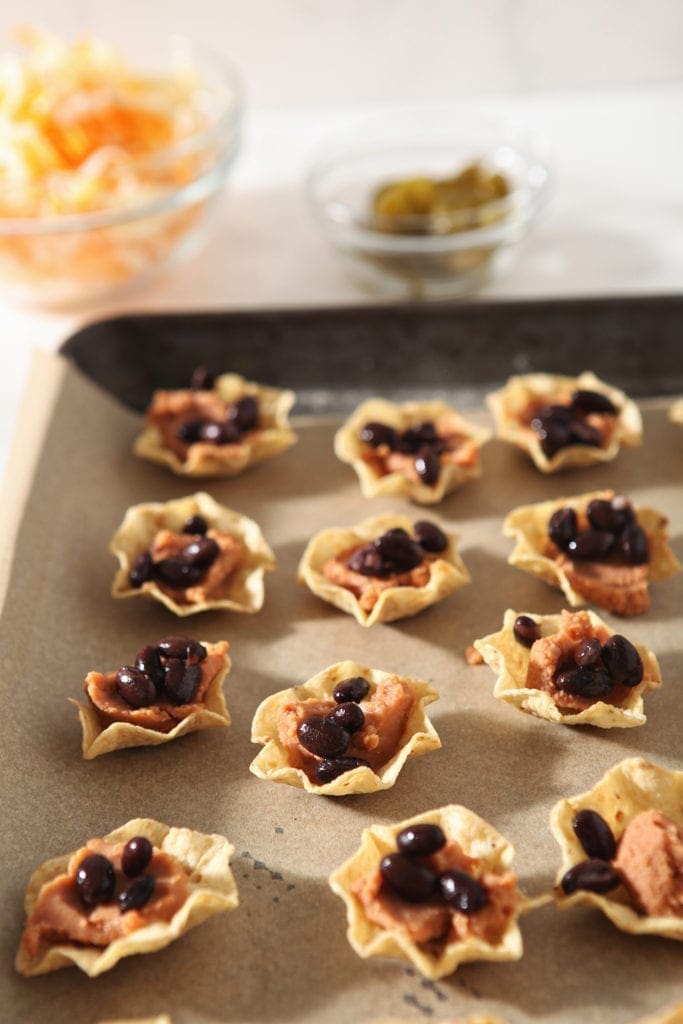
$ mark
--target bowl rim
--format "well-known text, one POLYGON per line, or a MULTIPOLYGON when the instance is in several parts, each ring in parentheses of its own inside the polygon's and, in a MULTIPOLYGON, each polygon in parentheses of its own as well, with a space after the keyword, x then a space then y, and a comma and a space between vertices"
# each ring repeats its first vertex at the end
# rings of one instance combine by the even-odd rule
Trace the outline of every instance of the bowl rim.
MULTIPOLYGON (((403 109, 391 108, 383 114, 375 114, 327 140, 327 144, 320 147, 305 176, 304 187, 309 210, 327 237, 343 246, 391 254, 450 252, 503 241, 507 235, 516 235, 532 221, 547 201, 554 179, 550 160, 539 152, 544 141, 540 135, 533 133, 525 120, 521 117, 498 115, 468 107, 409 107, 403 109), (477 129, 497 130, 494 146, 505 145, 526 161, 524 181, 513 186, 505 197, 459 210, 458 214, 465 217, 468 213, 512 205, 507 217, 472 229, 440 234, 408 234, 381 232, 356 217, 346 204, 338 203, 338 210, 346 210, 346 217, 329 215, 335 201, 323 201, 320 192, 326 177, 345 162, 384 152, 388 148, 406 146, 406 138, 398 134, 383 140, 381 145, 362 136, 375 124, 392 119, 405 131, 412 127, 411 118, 428 117, 469 118, 477 129), (511 138, 505 138, 505 131, 513 133, 511 138)), ((422 123, 417 130, 427 136, 428 132, 422 123)), ((436 143, 440 139, 433 133, 436 143)), ((486 163, 486 153, 481 160, 486 163)))
MULTIPOLYGON (((179 187, 160 192, 153 197, 121 207, 80 212, 28 217, 0 217, 0 237, 36 236, 83 232, 94 229, 121 225, 178 208, 206 197, 219 185, 236 155, 240 134, 240 125, 243 113, 245 90, 242 75, 234 63, 214 49, 193 41, 188 37, 176 34, 167 38, 169 52, 174 45, 197 57, 198 67, 209 65, 211 78, 220 80, 220 86, 226 89, 225 101, 220 105, 215 117, 198 131, 140 159, 131 161, 133 166, 141 167, 188 155, 208 145, 214 137, 220 138, 225 132, 227 144, 215 161, 197 177, 179 187)), ((212 89, 200 76, 200 87, 212 89)))

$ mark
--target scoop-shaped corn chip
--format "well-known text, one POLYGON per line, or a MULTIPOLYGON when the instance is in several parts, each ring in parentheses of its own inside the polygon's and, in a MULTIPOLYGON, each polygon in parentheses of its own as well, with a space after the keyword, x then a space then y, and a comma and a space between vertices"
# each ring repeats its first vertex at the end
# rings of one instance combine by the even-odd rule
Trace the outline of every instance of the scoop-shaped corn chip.
POLYGON ((182 617, 211 609, 221 609, 254 614, 264 605, 264 573, 275 569, 275 558, 257 523, 247 517, 219 504, 204 491, 193 495, 165 502, 145 503, 130 507, 110 543, 110 551, 118 558, 119 566, 112 585, 112 596, 116 598, 131 598, 141 596, 158 600, 177 615, 182 617), (167 592, 152 578, 136 588, 130 583, 130 571, 139 555, 148 549, 157 533, 163 528, 181 534, 185 522, 194 515, 200 515, 208 521, 209 528, 233 536, 242 546, 246 556, 230 575, 224 596, 183 603, 167 592))
POLYGON ((435 504, 464 483, 481 475, 479 450, 490 437, 490 432, 466 420, 448 405, 440 401, 412 402, 397 404, 378 398, 373 398, 361 404, 337 432, 334 443, 335 453, 341 461, 352 465, 358 476, 363 495, 368 498, 376 496, 403 496, 421 504, 435 504), (441 436, 448 434, 462 438, 462 443, 452 457, 442 456, 438 480, 432 485, 425 484, 415 474, 415 479, 398 470, 386 472, 380 467, 376 452, 367 444, 360 440, 360 430, 367 422, 379 422, 400 431, 424 422, 433 422, 441 436))
POLYGON ((674 403, 669 410, 669 417, 672 422, 683 426, 683 398, 674 403))
POLYGON ((683 829, 683 771, 669 770, 640 758, 628 758, 611 768, 590 791, 560 801, 554 806, 550 818, 551 830, 561 849, 562 863, 557 877, 556 902, 560 908, 585 904, 597 907, 621 930, 633 934, 656 935, 683 941, 683 916, 652 916, 638 912, 623 886, 605 894, 580 889, 569 895, 565 894, 559 884, 568 869, 586 859, 586 855, 572 827, 572 820, 580 810, 589 809, 597 812, 607 822, 617 842, 630 822, 640 813, 657 809, 683 829))
MULTIPOLYGON (((638 726, 645 723, 643 695, 649 691, 658 688, 662 682, 658 662, 653 652, 647 647, 635 645, 643 664, 643 680, 634 687, 626 688, 626 694, 619 705, 601 700, 579 711, 559 708, 547 690, 528 687, 526 682, 532 650, 516 640, 513 627, 518 615, 527 615, 537 623, 541 637, 551 636, 559 631, 562 621, 562 615, 541 615, 508 609, 505 613, 502 630, 475 641, 474 646, 481 654, 488 665, 498 673, 493 695, 530 715, 567 725, 590 725, 602 728, 638 726)), ((582 612, 590 621, 591 633, 603 642, 613 633, 606 624, 592 611, 582 612)))
POLYGON ((441 742, 426 712, 426 706, 439 698, 438 692, 427 683, 410 677, 400 677, 350 661, 345 661, 329 666, 304 684, 281 691, 266 698, 258 707, 252 723, 252 742, 264 744, 264 748, 250 765, 250 769, 257 777, 302 788, 311 793, 330 796, 343 796, 358 793, 368 793, 391 788, 408 758, 420 755, 441 747, 441 742), (375 771, 366 766, 356 767, 324 785, 313 782, 302 768, 292 767, 278 732, 278 712, 284 705, 313 698, 319 700, 332 700, 335 687, 341 680, 362 676, 370 685, 370 698, 379 683, 397 678, 408 687, 413 697, 413 703, 394 752, 388 760, 375 771))
POLYGON ((425 977, 435 980, 453 973, 460 963, 479 960, 501 961, 521 959, 523 951, 522 939, 517 921, 519 914, 532 906, 522 898, 518 901, 499 942, 494 945, 475 935, 463 939, 447 940, 438 947, 431 943, 418 943, 401 929, 386 929, 370 920, 353 889, 355 881, 376 871, 383 857, 396 851, 396 836, 406 827, 424 823, 439 825, 448 840, 456 840, 466 855, 477 862, 478 870, 503 875, 510 873, 515 849, 490 824, 463 806, 448 805, 424 813, 391 826, 373 825, 363 830, 360 847, 353 856, 331 874, 329 881, 332 890, 345 901, 347 916, 347 939, 359 957, 388 956, 409 961, 425 977))
POLYGON ((329 579, 322 570, 326 562, 355 547, 364 545, 391 529, 401 528, 410 533, 414 524, 405 516, 386 514, 365 520, 349 529, 334 528, 321 531, 311 539, 302 557, 298 572, 299 581, 306 584, 313 593, 351 615, 363 626, 370 626, 378 622, 387 622, 413 615, 470 582, 470 576, 457 550, 457 535, 449 534, 447 548, 435 556, 424 553, 430 569, 429 580, 423 586, 393 585, 381 590, 372 608, 366 611, 353 591, 329 579))
MULTIPOLYGON (((152 922, 102 947, 57 941, 32 958, 21 943, 14 963, 18 972, 26 976, 41 974, 74 964, 92 978, 110 969, 122 958, 139 953, 148 953, 164 948, 188 930, 216 913, 234 908, 238 903, 237 889, 229 864, 234 848, 224 837, 183 828, 171 827, 152 819, 134 819, 104 837, 107 842, 124 843, 135 836, 146 836, 154 846, 176 859, 188 875, 188 896, 170 920, 152 922)), ((73 852, 46 862, 38 868, 30 879, 25 898, 26 915, 30 915, 39 897, 42 887, 67 871, 73 852)))
POLYGON ((517 507, 509 513, 503 524, 503 535, 514 537, 516 542, 507 562, 562 590, 570 605, 575 607, 591 602, 616 614, 627 615, 637 614, 649 607, 648 582, 665 580, 680 571, 681 565, 668 544, 667 518, 656 510, 645 507, 635 509, 637 521, 648 537, 649 561, 646 566, 625 566, 635 578, 631 584, 622 571, 617 575, 606 573, 602 567, 609 563, 589 562, 577 563, 555 548, 548 536, 548 524, 554 512, 564 507, 573 508, 581 518, 590 500, 612 499, 615 493, 609 489, 517 507))
POLYGON ((528 452, 537 468, 546 474, 565 469, 585 467, 597 463, 611 461, 617 456, 621 445, 632 446, 639 445, 642 440, 642 420, 637 406, 621 391, 609 385, 590 372, 585 372, 576 377, 537 373, 510 377, 503 388, 488 395, 486 400, 494 418, 497 436, 528 452), (613 429, 604 447, 582 444, 571 444, 560 449, 550 457, 543 451, 539 437, 530 427, 526 418, 530 407, 536 404, 568 404, 574 390, 591 390, 606 396, 619 411, 613 420, 613 429))
MULTIPOLYGON (((231 662, 228 653, 229 644, 224 641, 214 644, 207 641, 200 641, 210 655, 218 655, 221 660, 220 668, 211 677, 199 707, 185 716, 178 718, 177 724, 167 731, 123 721, 110 721, 102 716, 91 700, 85 702, 70 700, 77 707, 82 730, 82 754, 85 759, 91 759, 118 749, 131 747, 163 744, 191 732, 214 727, 228 726, 232 723, 223 692, 223 683, 231 668, 231 662)), ((88 691, 89 674, 85 682, 86 695, 88 691)))
POLYGON ((239 474, 251 465, 276 455, 293 445, 298 438, 289 426, 288 415, 295 401, 294 392, 287 390, 279 390, 248 381, 236 374, 222 374, 216 379, 214 390, 218 398, 229 405, 246 396, 255 398, 259 406, 259 429, 246 434, 238 443, 221 445, 199 442, 189 446, 184 460, 166 445, 161 431, 157 425, 148 422, 134 442, 134 452, 142 458, 167 466, 177 474, 192 477, 231 476, 239 474))

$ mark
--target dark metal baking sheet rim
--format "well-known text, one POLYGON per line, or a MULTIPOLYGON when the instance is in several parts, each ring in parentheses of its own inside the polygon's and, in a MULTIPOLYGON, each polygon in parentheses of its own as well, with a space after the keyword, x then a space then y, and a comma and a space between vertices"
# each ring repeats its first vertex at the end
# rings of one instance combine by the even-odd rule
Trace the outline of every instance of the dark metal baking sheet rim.
POLYGON ((484 393, 503 382, 510 373, 539 371, 574 374, 588 368, 636 397, 683 393, 683 295, 662 296, 374 306, 246 311, 132 314, 90 323, 66 340, 59 350, 90 378, 127 405, 142 411, 156 387, 185 387, 192 369, 201 362, 218 370, 228 369, 273 385, 291 387, 297 392, 299 413, 344 412, 372 393, 396 398, 429 394, 447 397, 465 407, 480 405, 484 393))

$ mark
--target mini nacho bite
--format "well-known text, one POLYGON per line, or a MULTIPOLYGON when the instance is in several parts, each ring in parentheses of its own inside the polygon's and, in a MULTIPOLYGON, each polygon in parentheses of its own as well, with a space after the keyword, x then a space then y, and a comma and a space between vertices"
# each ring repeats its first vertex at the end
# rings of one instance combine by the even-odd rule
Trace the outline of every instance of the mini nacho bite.
POLYGON ((635 508, 625 496, 606 490, 518 507, 505 518, 503 535, 514 537, 516 542, 508 562, 562 590, 571 606, 576 606, 590 602, 617 615, 629 616, 643 613, 650 606, 649 583, 666 579, 680 571, 681 566, 668 545, 667 518, 657 511, 648 507, 635 508))
POLYGON ((218 504, 207 493, 199 492, 194 495, 164 503, 144 503, 127 509, 123 522, 110 541, 110 550, 120 562, 112 587, 112 596, 119 598, 142 596, 158 600, 178 616, 185 616, 210 609, 221 609, 249 613, 260 611, 264 600, 263 573, 275 569, 275 558, 257 523, 247 517, 218 504))
POLYGON ((450 805, 420 815, 393 826, 374 825, 364 830, 359 850, 330 876, 330 888, 346 902, 349 943, 360 957, 391 956, 410 961, 426 978, 437 979, 454 972, 461 962, 480 960, 519 960, 522 955, 522 940, 517 921, 524 902, 511 869, 514 851, 511 845, 485 821, 462 806, 450 805))
POLYGON ((388 514, 365 520, 350 529, 329 529, 316 534, 308 544, 299 567, 299 581, 305 583, 314 594, 355 617, 361 625, 369 626, 377 622, 386 622, 413 615, 470 582, 470 576, 457 551, 457 537, 453 534, 448 535, 433 522, 425 520, 414 522, 404 516, 388 514))
POLYGON ((146 425, 134 444, 134 451, 138 456, 168 466, 177 474, 193 477, 238 475, 249 466, 278 454, 295 444, 296 436, 289 426, 288 414, 295 401, 294 393, 264 386, 230 373, 215 377, 205 367, 198 367, 192 375, 191 386, 186 389, 155 391, 146 414, 146 425))
POLYGON ((508 609, 505 613, 502 631, 475 641, 474 645, 489 666, 499 673, 493 695, 525 712, 552 721, 569 725, 587 724, 602 728, 638 726, 645 723, 643 695, 661 686, 661 677, 656 657, 647 647, 633 645, 625 636, 613 633, 599 617, 590 611, 570 612, 564 611, 559 615, 528 615, 508 609))
POLYGON ((502 389, 487 396, 487 403, 494 418, 497 436, 528 452, 537 468, 545 474, 569 468, 585 467, 595 463, 610 461, 616 457, 621 445, 634 446, 642 442, 642 420, 637 406, 621 391, 608 385, 590 372, 584 372, 576 378, 539 373, 511 377, 502 389))
POLYGON ((231 667, 228 642, 199 642, 183 636, 168 636, 139 650, 132 664, 107 673, 90 671, 84 681, 87 702, 72 701, 77 707, 83 732, 82 753, 87 760, 126 747, 163 744, 189 732, 219 726, 229 726, 231 721, 223 693, 223 683, 231 667))
POLYGON ((92 839, 75 852, 44 863, 30 879, 25 900, 27 918, 15 963, 18 972, 28 977, 75 964, 92 978, 112 968, 123 957, 162 949, 188 930, 212 915, 238 906, 238 894, 229 863, 234 849, 224 837, 169 826, 150 819, 135 819, 101 839, 92 839))
POLYGON ((557 877, 556 902, 561 908, 583 904, 597 906, 620 930, 634 934, 648 934, 683 940, 683 772, 668 770, 639 758, 631 758, 618 763, 588 792, 561 801, 553 808, 550 821, 551 831, 561 847, 562 865, 557 877))
POLYGON ((335 435, 335 453, 340 460, 353 466, 359 478, 361 489, 365 497, 380 495, 405 496, 420 504, 438 503, 449 493, 467 481, 481 475, 479 451, 490 436, 489 432, 467 421, 448 405, 439 401, 412 402, 399 405, 380 399, 371 399, 361 404, 335 435))
POLYGON ((426 713, 426 705, 439 698, 438 692, 424 681, 371 669, 349 660, 330 666, 302 685, 273 694, 260 704, 253 719, 251 740, 264 746, 249 768, 259 778, 288 784, 319 795, 337 796, 373 792, 393 786, 407 759, 440 748, 440 740, 426 713))

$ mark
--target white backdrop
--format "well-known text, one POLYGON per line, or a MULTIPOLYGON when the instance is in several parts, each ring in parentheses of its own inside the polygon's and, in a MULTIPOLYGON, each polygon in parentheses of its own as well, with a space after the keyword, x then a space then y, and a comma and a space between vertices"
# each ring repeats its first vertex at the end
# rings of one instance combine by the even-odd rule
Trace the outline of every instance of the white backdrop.
POLYGON ((86 30, 129 47, 135 38, 145 47, 169 33, 181 32, 221 50, 241 67, 248 85, 251 107, 353 105, 361 103, 448 102, 476 95, 626 86, 683 80, 683 0, 114 0, 27 0, 22 5, 6 0, 0 4, 0 30, 7 30, 18 18, 69 34, 86 30))

